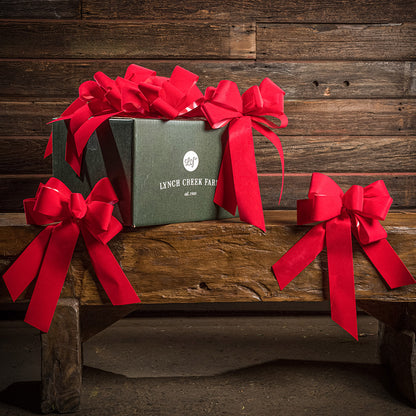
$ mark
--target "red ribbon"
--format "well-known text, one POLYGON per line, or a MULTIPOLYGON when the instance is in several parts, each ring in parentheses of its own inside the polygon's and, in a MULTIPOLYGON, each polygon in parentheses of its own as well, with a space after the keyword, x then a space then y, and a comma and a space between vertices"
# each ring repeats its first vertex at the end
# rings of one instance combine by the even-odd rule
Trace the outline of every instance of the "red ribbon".
POLYGON ((240 218, 244 221, 254 225, 265 231, 265 225, 257 173, 252 132, 253 128, 269 139, 279 152, 282 169, 282 184, 279 202, 282 196, 284 171, 284 160, 282 147, 279 138, 270 128, 283 128, 287 126, 287 119, 283 109, 284 92, 268 78, 265 78, 260 85, 251 87, 241 96, 236 83, 226 80, 220 81, 217 88, 209 87, 205 95, 205 101, 201 109, 213 129, 222 127, 228 124, 228 135, 218 179, 214 202, 221 206, 234 215, 238 206, 240 218), (274 117, 281 120, 280 127, 264 116, 274 117))
POLYGON ((118 200, 108 178, 101 179, 95 186, 86 200, 79 193, 72 193, 62 182, 55 178, 50 178, 46 184, 40 184, 35 198, 23 200, 27 223, 41 225, 57 223, 46 227, 23 252, 3 276, 4 280, 13 300, 17 298, 36 276, 38 277, 26 315, 25 321, 44 332, 48 331, 65 279, 80 231, 83 237, 97 277, 113 305, 121 305, 141 302, 113 255, 107 244, 123 227, 112 214, 114 205, 118 200))
MULTIPOLYGON (((79 176, 81 168, 82 153, 92 133, 104 122, 113 116, 122 117, 157 118, 172 119, 179 117, 185 117, 201 103, 204 97, 202 93, 196 85, 198 76, 178 66, 175 67, 170 78, 157 76, 155 71, 135 65, 129 65, 124 78, 120 77, 113 80, 101 72, 97 72, 94 77, 95 81, 87 81, 79 86, 79 97, 64 111, 60 117, 52 122, 60 120, 70 120, 66 146, 66 160, 79 176)), ((52 137, 51 135, 45 153, 45 158, 52 153, 52 137)))
POLYGON ((384 220, 391 205, 392 200, 383 181, 379 180, 365 187, 354 185, 344 194, 340 188, 332 179, 320 173, 313 173, 307 200, 297 200, 297 220, 300 225, 319 222, 278 261, 272 267, 281 290, 309 264, 313 261, 326 245, 327 249, 329 283, 332 319, 358 340, 357 328, 351 231, 373 264, 380 273, 390 288, 416 283, 411 274, 386 239, 387 234, 378 220, 384 220))

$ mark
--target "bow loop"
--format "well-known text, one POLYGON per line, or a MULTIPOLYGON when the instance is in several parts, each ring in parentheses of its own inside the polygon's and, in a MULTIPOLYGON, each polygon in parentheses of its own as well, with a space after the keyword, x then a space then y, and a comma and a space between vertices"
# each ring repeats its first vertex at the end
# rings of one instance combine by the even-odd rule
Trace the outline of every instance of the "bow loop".
POLYGON ((260 92, 263 100, 263 107, 264 111, 263 114, 267 114, 274 115, 272 114, 280 115, 284 115, 284 100, 285 92, 270 79, 269 77, 264 78, 259 87, 260 92))
POLYGON ((140 66, 134 64, 130 64, 126 71, 125 77, 125 79, 133 82, 138 84, 139 83, 148 81, 151 78, 156 76, 156 71, 140 66))
MULTIPOLYGON (((207 89, 207 94, 209 98, 206 95, 206 102, 209 102, 227 110, 231 111, 236 115, 233 117, 241 116, 243 111, 243 102, 238 87, 236 83, 228 80, 221 80, 216 88, 212 89, 207 89)), ((205 102, 203 106, 205 108, 205 102)))
POLYGON ((264 106, 264 102, 259 86, 255 85, 244 92, 242 96, 243 106, 243 112, 245 115, 256 114, 261 114, 264 106))
POLYGON ((69 215, 68 205, 71 194, 70 190, 60 181, 54 178, 50 178, 46 184, 40 184, 36 193, 35 198, 31 198, 24 200, 24 206, 27 222, 30 224, 36 224, 45 225, 64 220, 69 215))
POLYGON ((308 198, 312 198, 315 195, 322 195, 335 197, 342 198, 344 194, 342 190, 336 182, 329 177, 323 174, 315 171, 312 175, 308 194, 308 198))
POLYGON ((342 200, 339 196, 314 194, 308 199, 297 201, 297 221, 299 225, 309 224, 322 221, 327 221, 342 214, 342 200))
POLYGON ((364 188, 364 195, 363 212, 366 216, 380 220, 384 220, 390 208, 393 201, 389 193, 385 184, 383 180, 378 180, 364 188))
POLYGON ((105 93, 103 89, 96 82, 89 80, 91 81, 86 81, 81 84, 79 88, 79 97, 85 101, 92 101, 90 100, 96 99, 100 100, 104 99, 105 93))
POLYGON ((354 214, 351 216, 352 230, 354 235, 360 243, 365 245, 387 238, 387 233, 383 227, 377 219, 370 218, 362 216, 358 214, 354 214))
POLYGON ((308 194, 308 199, 297 201, 297 218, 298 224, 302 225, 321 221, 325 221, 338 216, 341 214, 343 205, 342 203, 343 193, 341 189, 335 181, 323 174, 314 172, 311 178, 310 186, 308 194))
POLYGON ((86 227, 91 234, 97 239, 105 243, 109 241, 117 234, 121 231, 122 227, 121 223, 112 216, 114 207, 108 203, 100 201, 93 201, 88 204, 88 209, 81 225, 82 227, 86 227))
POLYGON ((281 89, 272 81, 268 78, 266 78, 261 82, 260 86, 253 86, 243 93, 242 98, 244 104, 243 107, 243 113, 246 115, 251 115, 253 119, 270 127, 275 128, 283 128, 287 126, 288 120, 284 112, 284 98, 285 92, 281 89), (280 120, 280 126, 265 117, 266 115, 280 120))
POLYGON ((117 78, 115 81, 113 80, 103 73, 99 71, 93 76, 99 86, 103 89, 104 93, 105 100, 114 110, 119 111, 121 108, 121 94, 120 89, 117 82, 117 78))

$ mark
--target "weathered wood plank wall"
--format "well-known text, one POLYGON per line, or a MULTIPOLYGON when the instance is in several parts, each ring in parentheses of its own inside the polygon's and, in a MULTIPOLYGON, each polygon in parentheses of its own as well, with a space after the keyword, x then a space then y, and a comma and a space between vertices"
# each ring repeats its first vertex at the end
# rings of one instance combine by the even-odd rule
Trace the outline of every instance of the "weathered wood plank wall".
MULTIPOLYGON (((99 70, 113 77, 123 75, 130 62, 154 69, 161 75, 169 76, 175 64, 179 64, 200 75, 201 90, 225 78, 236 81, 242 91, 268 76, 286 91, 286 109, 290 125, 279 133, 284 147, 286 163, 286 183, 281 208, 295 208, 296 199, 306 197, 311 171, 327 172, 345 188, 354 183, 365 185, 380 178, 385 180, 397 208, 415 208, 416 201, 416 0, 296 0, 158 1, 44 0, 20 1, 0 0, 0 211, 22 211, 22 198, 33 196, 39 182, 51 175, 51 161, 42 159, 49 132, 48 121, 59 114, 77 95, 77 87, 99 70)), ((277 153, 264 138, 255 137, 258 168, 264 207, 268 209, 277 208, 281 172, 277 153)))

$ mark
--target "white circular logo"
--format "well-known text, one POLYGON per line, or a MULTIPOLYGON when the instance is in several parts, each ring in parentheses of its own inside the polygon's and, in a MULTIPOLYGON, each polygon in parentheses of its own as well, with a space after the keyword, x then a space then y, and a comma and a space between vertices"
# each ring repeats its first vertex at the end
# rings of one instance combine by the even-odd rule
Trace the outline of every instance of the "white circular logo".
POLYGON ((190 172, 192 172, 196 170, 198 166, 199 162, 199 158, 196 152, 192 151, 188 151, 184 156, 183 161, 183 165, 186 170, 190 172))

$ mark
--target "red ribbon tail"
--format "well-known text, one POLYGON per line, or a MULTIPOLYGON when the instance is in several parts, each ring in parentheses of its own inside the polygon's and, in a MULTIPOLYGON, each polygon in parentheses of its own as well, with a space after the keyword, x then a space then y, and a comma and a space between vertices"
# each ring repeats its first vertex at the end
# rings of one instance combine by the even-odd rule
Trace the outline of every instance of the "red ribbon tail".
POLYGON ((47 145, 45 150, 44 157, 45 158, 51 155, 53 151, 53 139, 52 132, 49 137, 47 145))
POLYGON ((81 170, 82 159, 82 155, 78 156, 76 147, 75 140, 73 133, 68 129, 67 133, 66 148, 65 159, 69 164, 78 176, 80 176, 81 170))
POLYGON ((391 246, 386 239, 382 239, 366 245, 362 244, 361 246, 373 264, 382 276, 391 289, 415 283, 415 280, 392 247, 391 246))
POLYGON ((240 219, 265 231, 265 224, 257 172, 254 147, 252 133, 252 123, 250 117, 244 117, 230 123, 229 128, 229 141, 231 162, 235 192, 240 219))
POLYGON ((78 226, 73 222, 54 225, 52 231, 33 294, 24 321, 44 332, 48 332, 53 316, 67 273, 74 249, 78 238, 79 232, 78 226))
POLYGON ((35 277, 37 276, 52 232, 53 226, 49 226, 42 231, 30 244, 16 260, 6 272, 3 276, 4 281, 13 301, 15 301, 35 277))
POLYGON ((237 203, 235 193, 231 161, 229 145, 228 140, 227 140, 218 177, 216 189, 213 202, 225 209, 233 215, 236 213, 237 203))
POLYGON ((283 192, 284 184, 284 158, 283 149, 279 138, 274 132, 260 124, 256 122, 253 122, 253 128, 266 137, 270 140, 277 150, 279 154, 281 164, 282 174, 281 188, 280 191, 278 204, 280 205, 281 200, 283 192))
POLYGON ((331 220, 326 223, 326 239, 328 262, 329 286, 330 291, 331 313, 332 319, 354 337, 358 340, 357 320, 355 294, 353 260, 351 229, 351 222, 349 218, 342 218, 338 217, 331 220))
POLYGON ((282 256, 272 267, 272 269, 277 280, 281 291, 289 283, 305 268, 314 260, 323 249, 325 245, 325 228, 323 224, 319 224, 314 227, 282 256))
POLYGON ((88 251, 97 277, 104 289, 113 305, 124 305, 128 304, 139 303, 140 300, 112 253, 108 246, 95 238, 89 231, 83 228, 82 233, 88 251))

